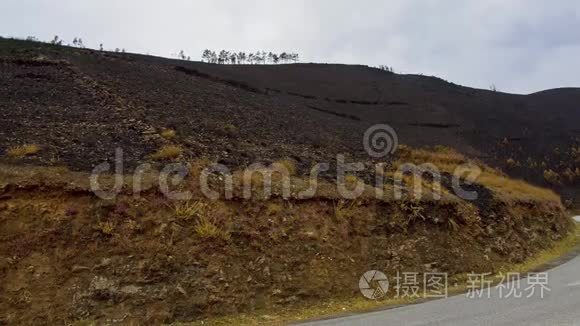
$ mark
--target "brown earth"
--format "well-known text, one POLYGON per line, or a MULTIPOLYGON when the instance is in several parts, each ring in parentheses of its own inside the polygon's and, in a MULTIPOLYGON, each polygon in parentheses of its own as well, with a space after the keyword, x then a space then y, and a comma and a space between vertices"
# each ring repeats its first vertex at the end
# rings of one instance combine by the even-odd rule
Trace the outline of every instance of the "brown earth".
MULTIPOLYGON (((323 65, 219 66, 129 54, 108 53, 0 39, 0 324, 55 324, 82 322, 152 324, 199 320, 208 317, 313 304, 329 299, 347 299, 359 295, 358 280, 366 270, 377 269, 389 273, 439 271, 450 273, 451 283, 469 272, 493 272, 524 260, 566 236, 573 228, 557 193, 512 179, 493 166, 543 185, 543 171, 552 169, 562 177, 554 188, 567 195, 579 191, 575 179, 564 182, 563 168, 574 170, 578 163, 578 111, 574 101, 580 96, 576 89, 550 91, 524 96, 470 89, 430 77, 398 75, 362 66, 323 65), (337 153, 366 164, 366 170, 346 179, 348 183, 365 184, 365 193, 356 200, 340 199, 330 169, 314 197, 304 199, 295 193, 307 185, 304 177, 315 163, 335 161, 337 153), (141 163, 185 162, 190 172, 180 189, 191 189, 194 198, 184 202, 168 201, 157 186, 157 172, 147 170, 141 197, 134 197, 130 172, 141 163), (254 162, 269 164, 284 159, 292 169, 292 195, 281 199, 279 176, 275 180, 273 199, 260 200, 264 190, 254 184, 252 200, 241 198, 241 169, 254 162), (401 143, 430 148, 416 150, 402 145, 386 164, 385 184, 374 185, 373 163, 361 145, 363 132, 375 123, 387 123, 396 128, 401 143), (112 160, 117 147, 124 149, 125 187, 114 200, 101 200, 89 189, 89 173, 97 164, 112 160), (234 170, 234 198, 209 201, 200 194, 198 180, 201 167, 219 161, 234 170), (393 182, 399 163, 434 163, 442 175, 438 185, 436 175, 415 179, 405 174, 402 199, 393 199, 393 182), (468 165, 483 172, 471 185, 462 179, 463 186, 478 193, 476 201, 462 200, 451 190, 451 175, 458 165, 468 165), (425 186, 426 196, 416 199, 411 189, 418 184, 425 186), (437 201, 431 195, 442 186, 442 199, 437 201), (165 146, 166 151, 154 160, 150 155, 165 146), (376 188, 387 190, 384 196, 375 197, 376 188), (441 145, 459 149, 465 156, 441 145)), ((222 187, 224 180, 212 175, 212 186, 222 187)))
MULTIPOLYGON (((268 309, 274 313, 278 309, 311 305, 330 300, 348 299, 359 296, 358 279, 367 270, 381 270, 392 276, 399 272, 449 272, 449 285, 463 279, 466 273, 492 273, 521 262, 567 236, 573 227, 558 197, 552 192, 507 179, 485 166, 481 182, 471 185, 480 195, 475 202, 464 201, 445 190, 439 202, 429 198, 415 199, 410 193, 395 201, 388 192, 382 197, 373 196, 374 187, 367 186, 362 196, 353 201, 341 200, 331 184, 322 183, 316 195, 307 199, 274 197, 267 201, 241 199, 240 180, 236 179, 233 199, 209 201, 199 193, 195 178, 188 179, 180 189, 191 189, 194 198, 186 202, 169 201, 155 186, 155 176, 144 176, 144 191, 135 199, 129 180, 121 194, 113 200, 100 200, 88 189, 88 174, 59 168, 1 167, 0 175, 0 322, 7 324, 54 324, 87 322, 133 324, 152 324, 195 321, 210 317, 268 309)), ((459 158, 445 151, 444 159, 433 157, 427 159, 444 164, 459 158)), ((424 152, 416 151, 402 158, 420 163, 424 152)), ((263 189, 254 183, 255 198, 261 198, 263 189)), ((300 184, 300 178, 292 178, 292 184, 300 184)))

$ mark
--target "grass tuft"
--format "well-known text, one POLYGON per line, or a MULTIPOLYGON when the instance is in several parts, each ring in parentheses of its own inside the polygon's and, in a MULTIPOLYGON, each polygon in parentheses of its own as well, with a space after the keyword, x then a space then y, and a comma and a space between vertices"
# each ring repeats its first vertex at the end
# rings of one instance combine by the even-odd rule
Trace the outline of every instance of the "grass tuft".
POLYGON ((335 218, 339 221, 345 220, 351 218, 355 216, 355 211, 356 201, 351 201, 349 204, 348 202, 344 200, 343 200, 338 201, 334 206, 334 212, 335 218))
POLYGON ((218 226, 216 219, 205 215, 199 217, 197 222, 194 228, 196 234, 202 238, 209 239, 219 239, 227 241, 231 238, 230 233, 224 230, 218 226))
POLYGON ((151 159, 156 160, 170 159, 174 159, 182 155, 183 151, 183 150, 180 146, 174 145, 166 145, 162 147, 158 150, 158 151, 150 156, 151 159))
POLYGON ((199 218, 201 216, 205 213, 207 209, 207 205, 199 201, 194 202, 188 202, 179 204, 174 207, 175 215, 178 219, 185 220, 190 220, 195 218, 199 218))
POLYGON ((7 151, 7 155, 11 157, 18 158, 34 155, 40 151, 40 147, 38 145, 34 144, 26 144, 28 145, 23 145, 9 148, 7 151))
POLYGON ((170 140, 176 137, 176 131, 172 129, 163 129, 160 134, 162 137, 168 140, 170 140))

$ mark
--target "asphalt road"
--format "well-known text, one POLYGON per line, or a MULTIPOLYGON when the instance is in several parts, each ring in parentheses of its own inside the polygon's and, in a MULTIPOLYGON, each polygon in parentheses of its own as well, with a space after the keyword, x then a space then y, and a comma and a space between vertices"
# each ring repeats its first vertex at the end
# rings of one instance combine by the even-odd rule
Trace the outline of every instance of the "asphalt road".
POLYGON ((525 297, 531 293, 522 291, 529 287, 531 280, 522 279, 519 288, 523 294, 522 298, 507 297, 505 288, 500 294, 500 289, 495 287, 491 288, 489 298, 487 292, 483 293, 482 298, 468 298, 465 294, 444 299, 387 310, 335 319, 312 322, 307 324, 311 326, 334 325, 414 325, 516 325, 580 325, 580 255, 566 263, 548 271, 548 287, 551 291, 546 291, 542 299, 539 291, 539 287, 535 286, 537 292, 530 298, 525 297))

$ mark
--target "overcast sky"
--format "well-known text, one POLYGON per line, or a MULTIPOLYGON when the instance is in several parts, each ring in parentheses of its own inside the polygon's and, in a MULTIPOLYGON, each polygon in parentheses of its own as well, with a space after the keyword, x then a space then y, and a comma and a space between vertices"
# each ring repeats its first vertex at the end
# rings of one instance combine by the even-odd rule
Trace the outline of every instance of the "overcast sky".
POLYGON ((108 49, 125 48, 129 51, 169 56, 182 50, 198 61, 204 48, 243 51, 291 51, 300 53, 303 62, 327 62, 393 66, 396 72, 435 75, 459 84, 482 88, 495 84, 499 90, 518 93, 528 93, 550 88, 580 85, 580 0, 388 0, 296 0, 292 1, 260 0, 202 0, 0 0, 0 35, 21 37, 35 36, 46 41, 57 35, 69 42, 75 37, 82 37, 86 46, 97 48, 100 42, 108 49))

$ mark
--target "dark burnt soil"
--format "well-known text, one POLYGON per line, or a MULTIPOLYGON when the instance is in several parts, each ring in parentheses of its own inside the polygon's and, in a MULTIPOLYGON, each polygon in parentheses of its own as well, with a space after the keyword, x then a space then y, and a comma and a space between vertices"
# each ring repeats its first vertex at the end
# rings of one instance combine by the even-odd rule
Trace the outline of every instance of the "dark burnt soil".
MULTIPOLYGON (((544 186, 543 171, 551 169, 561 174, 569 167, 573 172, 579 165, 579 151, 580 89, 557 89, 524 96, 467 88, 433 77, 395 74, 364 66, 310 64, 233 66, 213 65, 131 54, 110 53, 53 46, 31 42, 0 40, 0 160, 4 162, 67 166, 75 170, 91 170, 94 166, 114 157, 115 148, 123 148, 125 165, 128 170, 147 160, 147 156, 165 144, 178 144, 186 149, 183 159, 208 156, 231 167, 240 167, 257 162, 265 163, 288 157, 297 161, 300 173, 306 173, 314 163, 333 161, 337 153, 347 154, 348 159, 370 161, 362 146, 363 133, 370 125, 386 123, 396 128, 400 143, 416 146, 449 146, 503 169, 509 174, 544 186), (41 146, 41 151, 33 156, 17 160, 6 157, 3 152, 16 145, 33 143, 41 146), (178 135, 169 141, 158 134, 164 128, 176 129, 178 135), (509 158, 517 163, 508 166, 509 158)), ((555 187, 571 198, 580 191, 577 182, 555 187)))

